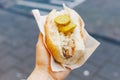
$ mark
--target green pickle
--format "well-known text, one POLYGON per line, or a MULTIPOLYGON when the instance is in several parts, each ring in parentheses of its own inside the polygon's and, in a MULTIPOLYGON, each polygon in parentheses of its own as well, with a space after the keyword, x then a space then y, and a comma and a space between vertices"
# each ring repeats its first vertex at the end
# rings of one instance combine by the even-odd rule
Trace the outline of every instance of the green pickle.
POLYGON ((56 25, 58 28, 59 32, 68 33, 68 32, 72 32, 76 26, 74 23, 70 22, 70 18, 69 15, 64 14, 66 15, 61 15, 57 16, 54 20, 57 25, 56 25))
POLYGON ((67 25, 70 21, 70 17, 67 15, 59 15, 61 16, 57 16, 54 21, 55 21, 56 24, 61 25, 67 25))
POLYGON ((58 29, 59 31, 64 33, 71 32, 73 31, 76 26, 75 24, 71 23, 69 23, 69 24, 63 27, 59 27, 58 29))

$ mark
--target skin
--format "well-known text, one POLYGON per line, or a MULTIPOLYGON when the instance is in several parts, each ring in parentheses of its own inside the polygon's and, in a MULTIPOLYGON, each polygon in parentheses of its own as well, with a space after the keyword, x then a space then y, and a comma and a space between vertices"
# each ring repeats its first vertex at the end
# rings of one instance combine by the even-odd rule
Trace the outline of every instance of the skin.
POLYGON ((45 47, 43 43, 42 36, 42 34, 39 34, 38 43, 37 41, 36 48, 36 64, 34 69, 30 76, 29 76, 27 80, 63 80, 67 77, 71 70, 67 68, 66 69, 65 71, 55 72, 52 71, 50 65, 50 55, 45 47))

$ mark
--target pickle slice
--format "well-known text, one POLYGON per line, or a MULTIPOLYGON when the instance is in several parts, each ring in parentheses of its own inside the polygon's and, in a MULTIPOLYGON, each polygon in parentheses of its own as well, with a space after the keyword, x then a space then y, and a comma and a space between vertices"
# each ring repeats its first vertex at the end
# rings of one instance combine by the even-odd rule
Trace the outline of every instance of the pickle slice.
POLYGON ((66 15, 61 15, 56 17, 54 20, 56 24, 63 25, 67 25, 70 21, 70 17, 69 16, 65 14, 66 15))
POLYGON ((67 24, 69 25, 63 26, 58 28, 59 31, 64 33, 71 32, 73 31, 76 26, 75 24, 71 23, 67 24))

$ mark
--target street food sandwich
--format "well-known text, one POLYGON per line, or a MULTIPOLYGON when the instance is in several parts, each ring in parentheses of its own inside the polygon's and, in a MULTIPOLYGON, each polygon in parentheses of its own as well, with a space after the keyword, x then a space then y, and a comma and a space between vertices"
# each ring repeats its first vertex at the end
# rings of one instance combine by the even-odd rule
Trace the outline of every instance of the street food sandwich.
POLYGON ((67 7, 64 7, 64 9, 60 11, 58 11, 54 9, 47 15, 46 21, 44 26, 45 28, 45 41, 48 48, 50 52, 53 56, 56 62, 60 63, 61 64, 71 65, 77 63, 77 61, 79 61, 84 55, 85 48, 84 39, 84 35, 83 31, 84 23, 81 17, 73 10, 67 7))

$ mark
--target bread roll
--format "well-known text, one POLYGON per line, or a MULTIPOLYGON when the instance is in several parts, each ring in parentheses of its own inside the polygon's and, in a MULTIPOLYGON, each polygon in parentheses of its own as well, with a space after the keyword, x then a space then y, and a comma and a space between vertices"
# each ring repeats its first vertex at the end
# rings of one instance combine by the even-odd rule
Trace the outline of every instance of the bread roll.
POLYGON ((44 27, 45 27, 45 41, 49 50, 53 56, 55 60, 56 61, 61 64, 71 65, 77 63, 77 61, 81 59, 84 55, 85 46, 84 43, 84 39, 83 30, 82 32, 84 25, 84 23, 81 17, 73 10, 69 8, 65 7, 64 8, 64 9, 60 11, 58 11, 54 9, 48 14, 44 27), (59 31, 59 27, 58 26, 55 22, 55 18, 59 16, 60 15, 68 15, 70 18, 70 22, 76 25, 76 26, 73 30, 69 32, 69 31, 66 33, 59 31))

